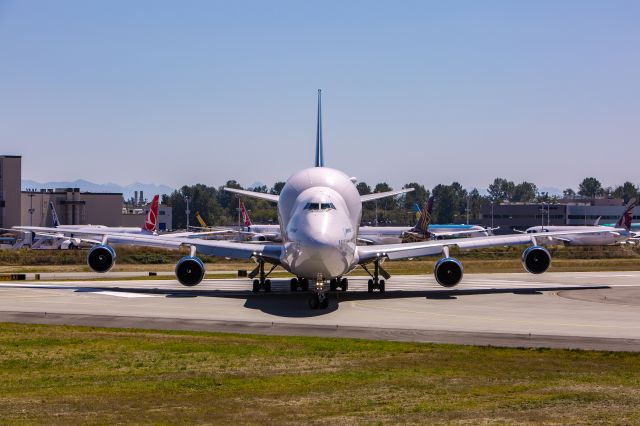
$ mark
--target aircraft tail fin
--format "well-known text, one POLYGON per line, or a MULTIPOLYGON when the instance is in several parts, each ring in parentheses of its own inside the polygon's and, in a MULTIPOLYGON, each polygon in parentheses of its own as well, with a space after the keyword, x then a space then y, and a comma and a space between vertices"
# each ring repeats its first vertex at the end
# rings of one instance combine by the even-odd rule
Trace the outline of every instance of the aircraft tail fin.
POLYGON ((152 233, 156 231, 157 227, 158 208, 159 202, 159 195, 155 195, 153 199, 148 213, 145 219, 143 226, 143 230, 152 233))
POLYGON ((202 228, 206 228, 208 227, 205 221, 204 220, 201 216, 199 212, 196 212, 195 217, 198 222, 202 228))
POLYGON ((246 209, 244 203, 240 200, 241 212, 243 224, 246 228, 250 228, 252 224, 247 210, 246 209))
POLYGON ((53 227, 58 227, 61 225, 56 211, 54 205, 52 201, 49 202, 49 207, 51 212, 52 220, 53 227))
POLYGON ((432 218, 432 214, 434 199, 432 195, 428 200, 428 201, 424 203, 422 208, 420 212, 420 216, 413 230, 421 233, 425 235, 429 233, 428 228, 430 224, 432 218))
POLYGON ((631 226, 633 219, 633 209, 637 206, 637 202, 635 198, 633 198, 628 203, 625 210, 621 216, 616 224, 616 227, 626 229, 628 232, 631 228, 631 226))
POLYGON ((323 145, 322 132, 321 106, 321 91, 319 88, 318 93, 318 104, 317 127, 316 144, 315 163, 315 167, 324 167, 323 145))

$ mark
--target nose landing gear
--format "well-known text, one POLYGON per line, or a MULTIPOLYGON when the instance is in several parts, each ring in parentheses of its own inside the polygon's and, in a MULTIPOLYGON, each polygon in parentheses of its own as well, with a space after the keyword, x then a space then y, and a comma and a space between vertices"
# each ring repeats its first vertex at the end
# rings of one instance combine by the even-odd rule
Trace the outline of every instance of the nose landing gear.
POLYGON ((317 275, 315 287, 309 299, 309 307, 312 309, 328 309, 329 301, 324 291, 324 279, 321 273, 317 275))

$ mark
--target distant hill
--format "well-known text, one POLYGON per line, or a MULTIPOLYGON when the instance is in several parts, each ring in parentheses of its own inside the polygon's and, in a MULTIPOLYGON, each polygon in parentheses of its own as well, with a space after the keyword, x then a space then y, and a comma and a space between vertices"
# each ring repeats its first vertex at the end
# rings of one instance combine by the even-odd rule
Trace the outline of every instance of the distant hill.
POLYGON ((94 192, 123 193, 124 198, 128 199, 134 196, 134 191, 143 191, 145 198, 150 200, 155 194, 171 194, 175 189, 165 185, 148 184, 137 182, 124 186, 112 183, 99 184, 80 179, 73 181, 49 182, 42 183, 29 180, 22 180, 21 186, 22 190, 33 189, 75 188, 80 188, 81 191, 94 192))

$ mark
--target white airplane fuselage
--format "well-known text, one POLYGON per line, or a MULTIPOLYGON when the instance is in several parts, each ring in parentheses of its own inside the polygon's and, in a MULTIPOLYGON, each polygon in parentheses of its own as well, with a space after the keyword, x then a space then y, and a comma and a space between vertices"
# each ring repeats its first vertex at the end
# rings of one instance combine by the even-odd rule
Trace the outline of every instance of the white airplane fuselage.
POLYGON ((362 205, 359 194, 349 176, 337 170, 324 167, 315 167, 302 170, 288 179, 280 194, 278 206, 278 212, 283 248, 280 260, 284 269, 301 278, 314 279, 320 278, 325 280, 342 276, 353 269, 358 265, 357 247, 357 234, 362 212, 362 205))

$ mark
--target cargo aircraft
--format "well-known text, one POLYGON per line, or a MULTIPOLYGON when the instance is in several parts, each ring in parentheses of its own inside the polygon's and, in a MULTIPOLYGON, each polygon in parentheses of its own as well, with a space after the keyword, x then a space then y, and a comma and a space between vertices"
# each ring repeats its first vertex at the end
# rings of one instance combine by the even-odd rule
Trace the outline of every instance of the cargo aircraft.
MULTIPOLYGON (((385 282, 391 277, 382 267, 383 261, 428 256, 442 256, 434 266, 435 280, 444 287, 454 287, 463 278, 463 267, 460 261, 450 256, 450 248, 469 249, 496 246, 529 244, 522 254, 523 267, 530 273, 537 274, 545 272, 551 264, 551 254, 543 247, 538 245, 538 238, 547 238, 559 235, 590 233, 590 230, 563 231, 558 233, 505 235, 366 246, 358 246, 357 242, 363 202, 404 193, 413 190, 409 189, 362 195, 358 193, 353 179, 341 171, 324 166, 321 114, 321 92, 318 91, 317 131, 314 166, 295 173, 288 179, 279 195, 267 194, 229 188, 225 190, 241 195, 266 200, 277 204, 282 244, 262 244, 175 237, 167 238, 151 235, 137 235, 95 230, 101 241, 88 252, 88 264, 95 272, 108 272, 116 262, 116 253, 110 244, 122 244, 171 248, 189 247, 190 253, 177 262, 175 271, 178 281, 185 286, 196 286, 205 277, 205 266, 196 254, 238 259, 252 259, 258 264, 249 277, 254 278, 253 291, 271 291, 270 274, 278 265, 295 276, 291 281, 291 289, 310 289, 309 307, 313 309, 329 307, 325 290, 348 289, 347 274, 359 266, 369 273, 368 292, 385 292, 385 282)), ((16 227, 28 231, 30 227, 16 227)))

